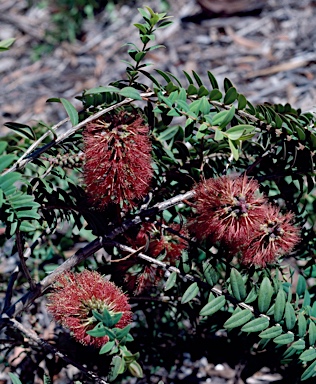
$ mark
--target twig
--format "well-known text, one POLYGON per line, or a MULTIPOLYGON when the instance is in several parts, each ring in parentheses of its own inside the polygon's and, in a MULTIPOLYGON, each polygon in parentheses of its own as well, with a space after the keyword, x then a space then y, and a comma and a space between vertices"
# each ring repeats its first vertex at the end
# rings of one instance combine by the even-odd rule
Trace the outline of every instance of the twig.
MULTIPOLYGON (((33 152, 31 152, 41 141, 51 133, 51 131, 46 132, 41 138, 34 143, 32 145, 28 150, 13 166, 2 173, 4 175, 15 170, 23 168, 26 164, 39 156, 54 145, 58 144, 73 134, 88 123, 100 117, 106 113, 123 105, 131 103, 134 99, 129 98, 125 98, 124 100, 100 111, 89 117, 73 127, 72 127, 64 133, 59 136, 54 140, 53 140, 42 148, 33 152)), ((154 92, 149 92, 147 93, 141 93, 140 96, 144 98, 149 97, 154 95, 154 92)), ((54 128, 61 125, 69 120, 68 118, 52 127, 54 128)))
POLYGON ((27 293, 20 299, 16 302, 5 312, 8 317, 15 317, 27 307, 37 298, 42 295, 45 290, 54 282, 59 275, 71 269, 92 255, 103 247, 103 241, 108 240, 112 240, 117 236, 123 233, 128 229, 139 224, 144 220, 160 211, 167 209, 179 203, 184 200, 192 198, 196 192, 190 191, 183 194, 178 195, 156 205, 144 211, 142 211, 136 216, 133 219, 124 221, 121 226, 114 229, 109 233, 94 240, 79 250, 39 283, 38 283, 33 291, 27 293))
MULTIPOLYGON (((205 286, 218 296, 224 295, 225 297, 229 298, 234 302, 238 302, 238 306, 242 308, 247 309, 254 313, 256 312, 253 307, 243 302, 239 302, 229 294, 226 293, 217 288, 211 286, 207 283, 204 282, 200 279, 189 274, 182 274, 178 268, 169 265, 159 260, 153 258, 143 253, 138 253, 135 255, 139 258, 164 269, 172 273, 173 272, 177 273, 183 280, 189 280, 194 282, 198 282, 201 285, 205 286)), ((111 244, 124 251, 132 253, 133 252, 137 252, 136 250, 130 247, 117 242, 110 242, 111 244)), ((269 316, 263 314, 259 314, 260 317, 265 317, 270 320, 269 316)), ((103 243, 106 244, 106 239, 103 243)))
POLYGON ((101 378, 94 372, 87 369, 81 365, 74 361, 51 345, 46 341, 39 337, 36 332, 29 328, 24 327, 22 324, 15 319, 10 319, 10 324, 23 333, 30 339, 34 341, 38 345, 42 347, 51 353, 59 357, 67 363, 77 368, 86 376, 91 379, 96 383, 103 384, 109 384, 105 380, 101 378))
POLYGON ((20 265, 24 275, 28 281, 29 282, 31 291, 34 290, 36 285, 31 276, 26 264, 23 252, 23 247, 22 236, 20 231, 19 228, 17 228, 16 233, 16 241, 18 253, 20 261, 20 265))

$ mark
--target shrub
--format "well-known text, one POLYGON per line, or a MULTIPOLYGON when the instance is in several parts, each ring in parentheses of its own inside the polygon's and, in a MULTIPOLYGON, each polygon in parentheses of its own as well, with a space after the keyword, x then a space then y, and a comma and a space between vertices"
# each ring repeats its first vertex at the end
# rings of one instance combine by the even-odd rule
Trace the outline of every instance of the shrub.
POLYGON ((156 70, 147 72, 147 52, 163 47, 154 44, 156 30, 171 25, 168 17, 147 7, 139 10, 144 21, 134 25, 139 31, 140 45, 129 43, 126 78, 114 81, 110 85, 82 91, 82 111, 78 112, 68 100, 58 99, 68 113, 71 127, 62 134, 59 123, 52 127, 31 127, 12 122, 5 124, 15 132, 1 140, 0 209, 4 296, 2 316, 4 364, 11 361, 11 370, 17 372, 23 382, 33 381, 35 371, 47 381, 69 363, 80 370, 73 379, 104 383, 132 375, 149 382, 151 376, 160 367, 170 370, 180 363, 185 350, 196 357, 206 356, 215 360, 221 356, 232 364, 237 364, 239 359, 248 361, 242 377, 260 364, 264 355, 266 365, 281 372, 288 382, 309 380, 316 375, 316 306, 313 279, 315 275, 315 153, 316 143, 315 116, 287 105, 252 105, 226 78, 222 89, 209 71, 209 84, 204 84, 197 73, 185 74, 188 84, 183 84, 171 73, 156 70), (39 336, 48 325, 46 313, 49 308, 63 328, 55 326, 55 337, 39 336), (80 341, 101 339, 93 344, 101 347, 82 346, 68 336, 68 327, 80 341), (23 354, 19 364, 13 364, 10 356, 18 345, 23 354), (77 301, 76 291, 92 296, 77 301), (106 302, 103 288, 115 296, 106 302), (17 264, 17 270, 6 266, 9 260, 17 264), (130 307, 133 314, 133 323, 129 325, 130 307), (46 293, 51 300, 46 309, 46 293), (67 317, 67 305, 73 317, 67 317), (72 257, 67 253, 76 247, 72 257))

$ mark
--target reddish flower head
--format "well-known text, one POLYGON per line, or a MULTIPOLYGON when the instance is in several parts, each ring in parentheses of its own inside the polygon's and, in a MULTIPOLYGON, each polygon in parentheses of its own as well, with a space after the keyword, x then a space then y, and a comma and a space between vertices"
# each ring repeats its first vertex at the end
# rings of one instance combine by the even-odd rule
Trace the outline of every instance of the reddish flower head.
POLYGON ((91 312, 95 310, 102 314, 105 308, 109 311, 111 315, 118 313, 122 313, 122 317, 114 327, 123 328, 131 322, 132 315, 127 296, 116 286, 113 283, 106 280, 98 273, 86 270, 80 273, 67 272, 59 277, 54 285, 54 292, 49 295, 49 302, 48 307, 54 318, 58 323, 71 330, 76 340, 86 345, 93 345, 97 347, 101 347, 109 340, 108 336, 100 337, 94 337, 87 334, 87 331, 93 329, 98 322, 91 312))
POLYGON ((289 253, 300 240, 299 229, 292 224, 294 215, 291 212, 281 216, 279 208, 269 205, 265 205, 265 216, 261 222, 249 233, 249 239, 247 245, 242 248, 242 261, 246 264, 252 264, 264 267, 268 263, 274 262, 277 257, 289 253))
POLYGON ((243 243, 254 226, 256 222, 260 220, 263 210, 263 205, 266 201, 265 198, 258 194, 259 190, 259 186, 256 181, 245 177, 241 177, 233 178, 228 176, 225 176, 213 179, 209 179, 197 185, 195 189, 196 195, 196 217, 189 222, 189 228, 199 240, 210 236, 215 241, 224 241, 228 243, 238 245, 243 243))
MULTIPOLYGON (((141 228, 136 238, 132 243, 135 248, 147 245, 147 249, 146 253, 153 258, 157 258, 167 264, 174 265, 175 261, 179 259, 182 253, 188 246, 188 244, 186 240, 176 234, 178 231, 181 236, 187 236, 186 231, 176 224, 172 224, 168 227, 172 230, 169 232, 164 226, 164 225, 156 227, 153 223, 144 223, 141 228)), ((140 294, 146 287, 150 286, 157 285, 164 275, 164 271, 155 265, 145 266, 138 265, 136 268, 132 268, 128 273, 126 277, 126 281, 130 282, 130 285, 136 285, 135 294, 140 294)))
POLYGON ((129 112, 125 110, 119 112, 115 111, 106 115, 103 119, 93 121, 87 124, 83 135, 85 144, 85 161, 84 174, 87 192, 92 204, 103 208, 110 202, 121 204, 125 207, 128 205, 133 207, 136 200, 143 198, 148 192, 149 186, 153 173, 151 165, 151 146, 148 135, 148 127, 141 116, 138 112, 129 112))

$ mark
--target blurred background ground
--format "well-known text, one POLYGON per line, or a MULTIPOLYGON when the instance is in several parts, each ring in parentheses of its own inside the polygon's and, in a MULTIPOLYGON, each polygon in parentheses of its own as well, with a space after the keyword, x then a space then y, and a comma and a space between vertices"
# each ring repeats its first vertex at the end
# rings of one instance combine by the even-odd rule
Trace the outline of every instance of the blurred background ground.
MULTIPOLYGON (((207 84, 207 71, 211 71, 221 83, 226 76, 233 82, 237 89, 254 103, 291 103, 294 107, 312 111, 316 111, 316 30, 315 26, 316 0, 272 0, 262 1, 262 10, 254 12, 246 8, 240 12, 229 12, 230 0, 226 0, 228 10, 219 15, 202 13, 199 4, 193 0, 172 0, 168 12, 173 18, 174 23, 171 27, 158 31, 156 44, 165 44, 165 49, 153 51, 148 58, 155 68, 171 72, 185 82, 184 70, 190 74, 194 69, 207 84)), ((59 12, 54 6, 54 2, 41 3, 24 0, 0 0, 0 40, 13 37, 17 40, 11 50, 1 53, 0 61, 0 132, 5 133, 7 129, 2 125, 9 120, 34 126, 40 120, 50 124, 55 124, 66 116, 61 104, 45 102, 50 97, 63 97, 69 99, 80 109, 80 103, 73 99, 85 89, 107 84, 124 76, 126 66, 120 59, 127 59, 125 42, 138 42, 138 30, 131 25, 142 20, 136 9, 144 5, 142 1, 132 1, 110 6, 93 17, 84 21, 77 39, 72 41, 64 40, 54 46, 51 38, 47 32, 55 28, 51 17, 59 12)), ((181 369, 169 376, 168 372, 160 372, 152 382, 158 382, 159 378, 169 383, 182 381, 189 383, 243 383, 237 373, 243 367, 229 367, 225 361, 216 365, 204 358, 196 361, 186 353, 181 369)), ((258 372, 247 379, 246 384, 283 382, 279 373, 273 373, 263 367, 258 372)), ((166 11, 166 3, 161 0, 147 0, 147 4, 157 11, 166 11)), ((64 24, 63 31, 69 31, 69 25, 64 24)), ((64 382, 61 376, 59 383, 64 382)))
MULTIPOLYGON (((183 69, 189 73, 194 69, 207 83, 207 70, 211 71, 220 82, 226 77, 230 78, 239 91, 255 103, 269 102, 276 103, 289 103, 303 111, 314 110, 316 103, 316 30, 315 26, 316 0, 276 0, 258 1, 264 5, 260 14, 234 14, 227 16, 200 17, 201 7, 193 0, 172 0, 168 11, 174 21, 173 26, 159 31, 157 43, 166 45, 165 49, 153 51, 148 59, 157 68, 170 71, 184 81, 183 69)), ((15 121, 32 125, 37 119, 53 125, 65 116, 62 106, 53 103, 47 104, 46 100, 51 97, 63 97, 71 100, 83 90, 108 83, 124 76, 125 65, 120 59, 128 59, 125 43, 129 41, 138 43, 138 32, 132 24, 141 20, 136 8, 143 5, 143 1, 131 1, 108 8, 91 19, 84 21, 79 39, 72 42, 63 41, 52 49, 48 43, 47 31, 54 29, 51 18, 58 13, 52 2, 38 4, 25 0, 16 1, 2 0, 0 4, 0 40, 15 36, 16 42, 10 50, 1 54, 0 67, 0 103, 1 107, 0 128, 7 121, 15 121)), ((167 6, 162 0, 147 0, 148 5, 162 12, 167 6)), ((68 32, 69 26, 66 22, 62 29, 68 32)), ((228 10, 232 0, 226 0, 228 10)), ((215 1, 203 0, 210 3, 215 1)))

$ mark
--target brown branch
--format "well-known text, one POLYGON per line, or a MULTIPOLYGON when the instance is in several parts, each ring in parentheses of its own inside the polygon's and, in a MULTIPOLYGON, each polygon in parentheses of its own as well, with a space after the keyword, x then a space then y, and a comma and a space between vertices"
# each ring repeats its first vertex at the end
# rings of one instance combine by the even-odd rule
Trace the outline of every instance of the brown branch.
POLYGON ((5 313, 9 317, 15 317, 31 304, 35 299, 41 296, 44 292, 56 279, 59 275, 71 269, 92 255, 103 247, 103 241, 112 240, 117 236, 123 233, 128 229, 141 223, 145 219, 157 213, 173 206, 184 200, 192 198, 196 192, 190 191, 183 194, 178 195, 156 205, 144 211, 142 211, 136 216, 133 219, 124 221, 121 226, 117 227, 109 233, 101 237, 94 240, 79 250, 39 283, 38 283, 33 291, 27 293, 9 308, 5 313))
POLYGON ((77 363, 51 345, 46 341, 39 337, 36 332, 29 328, 24 327, 22 324, 15 319, 10 319, 9 324, 23 333, 30 339, 34 341, 36 344, 62 359, 68 364, 70 364, 75 367, 79 369, 84 375, 91 379, 96 383, 103 384, 109 384, 105 380, 101 378, 94 372, 87 369, 81 365, 77 363))

